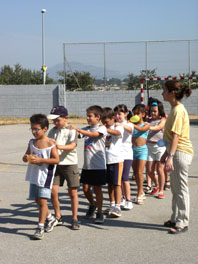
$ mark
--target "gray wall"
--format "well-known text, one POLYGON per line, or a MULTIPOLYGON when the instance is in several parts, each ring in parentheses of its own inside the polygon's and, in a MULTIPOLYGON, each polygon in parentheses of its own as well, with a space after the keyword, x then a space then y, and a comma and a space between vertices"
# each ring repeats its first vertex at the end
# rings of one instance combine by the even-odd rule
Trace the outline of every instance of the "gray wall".
MULTIPOLYGON (((77 92, 65 92, 64 86, 60 85, 21 85, 0 85, 0 117, 28 117, 35 113, 42 113, 47 114, 50 112, 51 108, 59 104, 67 107, 70 115, 74 114, 82 116, 86 116, 86 108, 91 105, 96 104, 100 105, 103 107, 109 106, 110 107, 114 107, 118 104, 126 104, 129 109, 133 108, 135 104, 140 103, 140 91, 109 91, 101 92, 103 91, 77 92)), ((187 109, 189 114, 198 114, 198 90, 193 90, 192 94, 189 98, 182 100, 187 109)), ((161 95, 162 91, 160 90, 151 90, 149 94, 150 96, 155 97, 162 101, 164 100, 161 95)), ((170 108, 169 104, 164 102, 166 112, 169 112, 170 108)), ((145 90, 145 103, 147 100, 147 94, 145 90)))

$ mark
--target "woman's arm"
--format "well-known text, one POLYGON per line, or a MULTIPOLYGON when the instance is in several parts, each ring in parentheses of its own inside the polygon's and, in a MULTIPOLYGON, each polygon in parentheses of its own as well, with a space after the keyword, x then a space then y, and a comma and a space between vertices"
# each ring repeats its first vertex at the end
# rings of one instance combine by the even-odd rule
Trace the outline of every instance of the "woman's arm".
POLYGON ((159 131, 164 128, 166 121, 166 119, 164 118, 162 118, 160 123, 158 124, 160 125, 154 126, 150 126, 150 130, 155 131, 159 131))
POLYGON ((166 171, 168 172, 174 170, 173 163, 173 157, 176 151, 178 143, 179 137, 179 135, 178 135, 173 132, 172 133, 172 139, 170 147, 170 151, 171 152, 167 153, 167 158, 165 166, 166 171))

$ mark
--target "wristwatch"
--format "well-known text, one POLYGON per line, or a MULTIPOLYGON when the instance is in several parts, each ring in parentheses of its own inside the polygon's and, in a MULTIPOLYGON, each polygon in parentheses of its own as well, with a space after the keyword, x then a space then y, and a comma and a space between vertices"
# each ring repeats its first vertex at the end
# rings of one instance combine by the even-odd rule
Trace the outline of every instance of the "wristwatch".
POLYGON ((174 155, 173 153, 169 152, 168 156, 171 157, 175 156, 174 155))

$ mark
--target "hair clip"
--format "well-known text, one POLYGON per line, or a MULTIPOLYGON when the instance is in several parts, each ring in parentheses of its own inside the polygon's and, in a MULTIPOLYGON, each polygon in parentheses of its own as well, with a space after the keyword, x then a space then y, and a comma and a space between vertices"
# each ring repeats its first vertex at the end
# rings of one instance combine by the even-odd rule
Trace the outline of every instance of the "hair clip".
POLYGON ((158 103, 156 102, 154 102, 150 105, 154 106, 158 106, 158 103))

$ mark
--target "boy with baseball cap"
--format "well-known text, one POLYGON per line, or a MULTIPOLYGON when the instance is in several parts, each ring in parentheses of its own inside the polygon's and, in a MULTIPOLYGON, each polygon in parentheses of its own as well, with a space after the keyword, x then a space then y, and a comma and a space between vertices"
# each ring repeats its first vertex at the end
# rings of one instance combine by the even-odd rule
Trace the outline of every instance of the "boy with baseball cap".
POLYGON ((78 197, 79 177, 77 154, 76 145, 77 147, 77 134, 75 130, 70 130, 67 123, 68 117, 68 113, 67 109, 63 106, 56 106, 51 110, 50 115, 47 115, 48 119, 52 119, 55 126, 50 130, 48 136, 56 141, 56 145, 58 150, 60 161, 56 169, 53 186, 52 189, 51 198, 54 209, 55 210, 56 222, 54 226, 62 224, 62 220, 58 196, 59 186, 63 186, 65 179, 68 186, 68 190, 71 201, 72 215, 72 226, 71 226, 73 230, 78 230, 80 227, 78 221, 77 215, 78 207, 78 197))

